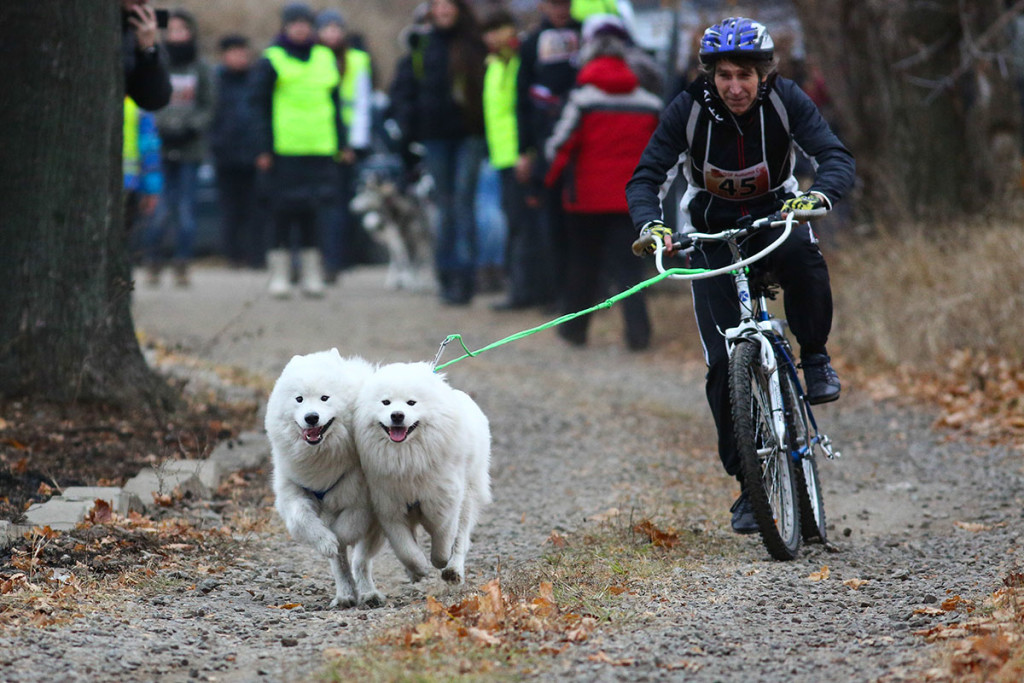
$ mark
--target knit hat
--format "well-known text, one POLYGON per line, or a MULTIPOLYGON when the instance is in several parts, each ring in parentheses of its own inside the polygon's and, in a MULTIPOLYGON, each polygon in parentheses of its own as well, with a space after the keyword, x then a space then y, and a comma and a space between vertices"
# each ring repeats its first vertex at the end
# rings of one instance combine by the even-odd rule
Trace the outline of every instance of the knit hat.
POLYGON ((596 14, 588 17, 584 22, 582 28, 582 41, 587 42, 601 35, 609 35, 620 39, 628 43, 633 42, 630 33, 624 21, 619 16, 610 14, 596 14))
POLYGON ((300 21, 305 21, 312 25, 316 23, 316 16, 311 8, 304 3, 298 2, 293 2, 284 7, 281 15, 282 25, 286 25, 292 23, 300 21))
POLYGON ((341 12, 335 9, 326 9, 317 14, 315 25, 318 30, 323 28, 331 24, 335 24, 343 28, 347 25, 341 12))

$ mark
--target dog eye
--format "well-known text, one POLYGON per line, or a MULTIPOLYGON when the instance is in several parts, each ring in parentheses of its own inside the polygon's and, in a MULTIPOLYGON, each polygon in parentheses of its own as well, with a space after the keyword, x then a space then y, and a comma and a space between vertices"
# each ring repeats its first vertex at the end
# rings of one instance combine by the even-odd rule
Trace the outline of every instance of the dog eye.
POLYGON ((322 396, 321 397, 321 401, 325 402, 329 400, 329 396, 325 395, 324 395, 322 396))
POLYGON ((299 396, 295 399, 297 403, 302 403, 303 401, 303 397, 301 396, 299 396))
POLYGON ((406 405, 413 406, 417 403, 416 402, 415 400, 408 400, 406 405))
POLYGON ((385 399, 381 401, 384 406, 389 406, 391 403, 391 401, 387 399, 385 399))

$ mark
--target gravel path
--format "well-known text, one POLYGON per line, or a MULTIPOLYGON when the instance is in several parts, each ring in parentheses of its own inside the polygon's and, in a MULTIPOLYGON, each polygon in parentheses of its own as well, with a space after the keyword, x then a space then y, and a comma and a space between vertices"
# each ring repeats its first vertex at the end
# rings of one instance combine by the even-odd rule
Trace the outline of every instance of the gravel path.
MULTIPOLYGON (((931 430, 932 416, 876 403, 855 387, 846 387, 842 402, 819 410, 819 418, 843 453, 843 459, 819 464, 835 549, 810 545, 794 563, 771 562, 757 539, 729 534, 727 508, 737 493, 716 462, 695 333, 688 327, 689 306, 686 290, 664 282, 652 303, 658 308, 654 351, 629 355, 620 340, 620 313, 615 309, 598 314, 590 347, 570 350, 549 330, 450 367, 450 383, 473 394, 491 421, 494 440, 492 472, 495 500, 479 523, 461 592, 436 581, 411 586, 387 549, 377 561, 377 584, 389 597, 382 609, 328 611, 332 589, 326 563, 288 539, 278 522, 254 539, 235 563, 208 579, 168 576, 168 591, 143 599, 130 592, 115 608, 62 627, 24 630, 0 641, 0 681, 307 680, 324 664, 323 650, 356 647, 374 631, 420 613, 427 593, 448 601, 506 572, 537 565, 553 529, 569 537, 612 508, 660 520, 707 537, 713 550, 663 576, 637 583, 622 605, 631 618, 601 629, 590 639, 546 660, 538 679, 751 681, 915 680, 936 663, 937 650, 912 631, 965 617, 914 614, 955 594, 978 603, 997 588, 1008 567, 1021 567, 1022 470, 1019 453, 951 441, 931 430), (808 578, 826 565, 831 576, 818 582, 808 578), (851 579, 867 581, 857 591, 843 583, 851 579), (304 606, 290 610, 271 608, 296 601, 304 606), (629 667, 600 660, 633 660, 629 667)), ((429 360, 446 334, 460 332, 474 349, 547 319, 537 312, 493 314, 482 297, 467 309, 441 308, 433 298, 384 291, 382 269, 362 269, 347 275, 323 302, 267 300, 262 275, 209 268, 197 270, 192 290, 142 289, 136 295, 136 321, 141 330, 193 354, 273 378, 292 354, 332 347, 376 361, 429 360)))

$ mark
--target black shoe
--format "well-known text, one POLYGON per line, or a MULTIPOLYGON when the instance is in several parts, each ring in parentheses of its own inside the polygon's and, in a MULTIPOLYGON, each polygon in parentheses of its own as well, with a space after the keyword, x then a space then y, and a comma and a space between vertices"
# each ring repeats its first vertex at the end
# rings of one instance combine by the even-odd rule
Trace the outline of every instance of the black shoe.
POLYGON ((756 533, 759 531, 749 499, 744 491, 729 509, 732 514, 731 524, 732 529, 735 533, 744 535, 756 533))
POLYGON ((807 391, 807 399, 810 404, 815 405, 831 402, 839 398, 841 389, 841 385, 838 377, 831 365, 829 356, 825 354, 811 354, 802 358, 800 366, 803 370, 807 391))

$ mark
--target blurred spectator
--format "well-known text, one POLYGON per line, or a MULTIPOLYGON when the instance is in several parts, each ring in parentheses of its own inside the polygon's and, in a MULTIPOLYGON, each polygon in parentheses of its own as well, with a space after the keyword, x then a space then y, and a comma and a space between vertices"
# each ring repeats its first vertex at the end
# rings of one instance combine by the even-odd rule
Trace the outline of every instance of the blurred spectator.
POLYGON ((154 115, 140 108, 131 98, 126 96, 124 100, 123 159, 123 185, 125 192, 125 230, 134 237, 136 224, 149 218, 154 210, 163 185, 161 169, 160 146, 154 115))
POLYGON ((188 268, 193 256, 196 228, 196 199, 198 168, 204 156, 203 135, 209 125, 214 107, 212 77, 210 67, 199 59, 197 52, 197 28, 194 16, 183 10, 173 10, 169 17, 165 45, 169 55, 172 92, 170 103, 157 113, 157 125, 162 144, 164 190, 144 238, 149 284, 158 285, 163 260, 162 243, 172 221, 176 222, 173 260, 176 284, 181 287, 189 285, 188 268))
POLYGON ((505 288, 505 247, 507 240, 507 222, 501 206, 501 183, 499 174, 488 161, 484 160, 481 165, 478 178, 474 209, 477 226, 477 262, 476 291, 480 293, 492 293, 503 292, 505 288))
POLYGON ((316 24, 319 43, 334 51, 341 79, 340 94, 342 120, 347 132, 347 138, 338 164, 339 190, 334 210, 328 213, 322 241, 328 281, 333 281, 340 270, 353 263, 352 250, 353 242, 352 235, 356 228, 349 206, 353 196, 357 162, 369 153, 373 115, 373 92, 371 59, 368 53, 352 45, 347 25, 340 11, 330 9, 322 11, 317 17, 316 24))
POLYGON ((391 90, 393 113, 404 137, 404 147, 414 142, 421 143, 425 152, 424 165, 434 181, 438 216, 435 263, 442 301, 455 305, 469 304, 475 292, 476 228, 474 205, 480 165, 485 153, 482 94, 486 50, 475 18, 467 0, 432 0, 429 7, 430 29, 410 33, 410 53, 400 60, 391 90))
POLYGON ((526 207, 521 185, 515 179, 515 167, 519 152, 516 112, 516 81, 520 63, 518 52, 519 40, 515 19, 507 10, 500 8, 488 14, 481 26, 484 40, 489 52, 483 88, 484 119, 490 166, 496 170, 499 176, 502 210, 505 216, 506 236, 504 265, 507 278, 507 297, 491 306, 495 310, 513 310, 532 306, 540 297, 535 290, 539 278, 531 271, 539 261, 535 252, 539 245, 536 212, 526 207))
POLYGON ((316 44, 314 12, 304 3, 291 3, 282 10, 282 31, 257 65, 253 90, 253 109, 258 148, 257 169, 268 173, 273 220, 271 248, 266 257, 270 271, 269 291, 273 297, 284 298, 290 296, 291 249, 294 229, 298 237, 301 290, 308 296, 320 297, 325 293, 319 235, 326 212, 337 198, 337 158, 345 140, 339 95, 340 76, 335 55, 329 48, 316 44))
POLYGON ((524 185, 524 196, 528 205, 540 209, 543 234, 540 249, 546 260, 537 266, 543 274, 538 278, 542 301, 556 303, 563 286, 566 255, 565 218, 560 199, 560 189, 556 186, 545 191, 543 181, 547 171, 544 147, 568 93, 573 87, 577 72, 576 62, 580 43, 580 24, 570 16, 570 0, 542 0, 538 6, 543 17, 540 25, 525 38, 520 50, 520 67, 517 77, 517 119, 520 155, 516 167, 516 179, 524 185))
MULTIPOLYGON (((623 43, 624 57, 630 69, 637 77, 639 87, 649 92, 660 95, 663 91, 664 85, 663 71, 649 54, 634 42, 632 35, 622 17, 615 14, 592 14, 583 22, 581 33, 583 43, 592 42, 596 32, 617 37, 623 43)), ((581 54, 580 62, 586 61, 581 54)))
POLYGON ((224 253, 232 266, 262 267, 265 248, 263 224, 255 215, 255 189, 257 148, 250 105, 250 94, 253 58, 248 39, 239 34, 229 34, 220 39, 220 62, 215 73, 217 99, 209 132, 209 146, 215 164, 218 197, 221 211, 221 230, 224 253))
MULTIPOLYGON (((623 36, 621 21, 594 26, 581 50, 582 69, 545 150, 552 163, 546 181, 551 186, 562 176, 567 176, 562 200, 567 213, 568 258, 564 301, 566 314, 587 308, 601 301, 602 271, 622 292, 642 279, 643 263, 632 255, 630 247, 635 237, 624 189, 658 122, 662 104, 660 96, 638 87, 638 79, 625 61, 629 43, 623 36)), ((651 331, 644 295, 642 291, 622 301, 626 343, 630 351, 648 348, 651 331)), ((590 315, 570 320, 557 328, 558 334, 572 345, 585 345, 590 315)))
POLYGON ((125 82, 125 93, 142 109, 153 111, 161 108, 169 102, 171 95, 171 84, 166 62, 166 54, 160 49, 157 20, 155 10, 147 4, 147 0, 121 0, 122 14, 122 58, 125 82))

